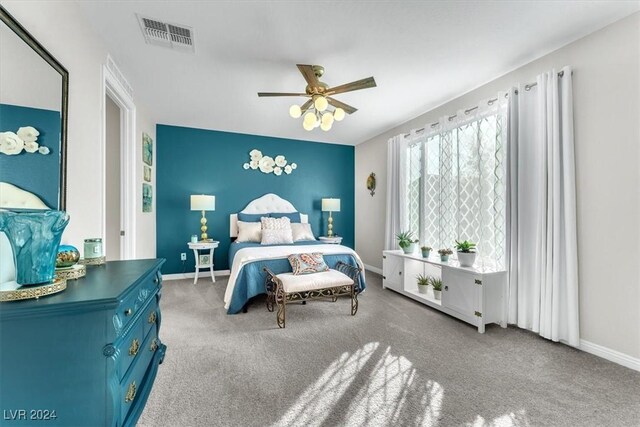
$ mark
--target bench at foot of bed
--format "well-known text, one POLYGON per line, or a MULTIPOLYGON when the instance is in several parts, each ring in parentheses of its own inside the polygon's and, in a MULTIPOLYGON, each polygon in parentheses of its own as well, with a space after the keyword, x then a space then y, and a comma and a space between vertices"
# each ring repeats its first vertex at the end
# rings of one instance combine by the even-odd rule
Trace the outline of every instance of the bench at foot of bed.
POLYGON ((300 302, 304 303, 308 300, 329 298, 335 302, 339 296, 351 296, 351 315, 356 315, 358 308, 358 285, 361 269, 339 261, 336 265, 336 269, 331 269, 327 271, 302 275, 294 275, 290 273, 275 274, 265 267, 264 270, 267 274, 266 282, 267 298, 266 304, 269 311, 273 312, 277 306, 277 323, 280 328, 284 328, 286 319, 286 305, 293 302, 300 302))

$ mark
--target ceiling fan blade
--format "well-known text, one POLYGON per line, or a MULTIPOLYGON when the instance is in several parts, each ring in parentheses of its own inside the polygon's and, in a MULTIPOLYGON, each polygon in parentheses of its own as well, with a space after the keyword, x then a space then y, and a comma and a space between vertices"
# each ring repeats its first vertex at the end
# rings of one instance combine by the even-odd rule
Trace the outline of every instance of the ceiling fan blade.
POLYGON ((309 96, 305 93, 288 93, 268 92, 258 92, 258 96, 261 97, 270 97, 289 96, 309 96))
POLYGON ((337 108, 342 108, 346 113, 351 114, 357 111, 357 109, 349 105, 330 97, 326 98, 329 104, 337 108))
POLYGON ((297 64, 297 66, 310 88, 316 88, 321 87, 320 83, 316 75, 312 65, 297 64))
POLYGON ((376 87, 376 83, 373 77, 369 77, 364 79, 363 79, 331 88, 327 89, 326 94, 330 95, 353 91, 374 87, 376 87))
POLYGON ((314 100, 310 99, 307 101, 300 107, 301 109, 302 114, 304 114, 311 106, 314 100))

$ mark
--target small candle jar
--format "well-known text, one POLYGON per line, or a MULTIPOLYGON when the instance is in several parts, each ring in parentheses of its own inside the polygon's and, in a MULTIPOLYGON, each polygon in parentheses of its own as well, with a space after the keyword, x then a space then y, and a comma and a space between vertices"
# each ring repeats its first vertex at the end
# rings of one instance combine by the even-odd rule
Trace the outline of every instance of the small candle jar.
POLYGON ((99 258, 103 256, 102 238, 91 238, 84 240, 84 259, 90 259, 99 258))
POLYGON ((195 235, 191 235, 191 243, 197 243, 198 241, 198 236, 194 234, 195 235))

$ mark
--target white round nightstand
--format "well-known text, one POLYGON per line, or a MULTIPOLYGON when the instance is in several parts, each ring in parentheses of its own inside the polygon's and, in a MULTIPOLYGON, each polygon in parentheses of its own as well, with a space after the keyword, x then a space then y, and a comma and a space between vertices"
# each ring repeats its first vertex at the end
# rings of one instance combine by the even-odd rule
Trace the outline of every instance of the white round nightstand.
POLYGON ((218 241, 202 241, 195 243, 188 243, 188 247, 193 250, 195 259, 195 271, 194 284, 196 284, 198 279, 199 270, 205 268, 209 268, 212 282, 215 282, 214 269, 214 249, 218 247, 219 243, 218 241), (199 250, 209 250, 209 254, 200 254, 199 250))
POLYGON ((331 244, 341 244, 342 240, 342 237, 338 236, 328 237, 324 236, 320 236, 318 239, 324 243, 331 244))

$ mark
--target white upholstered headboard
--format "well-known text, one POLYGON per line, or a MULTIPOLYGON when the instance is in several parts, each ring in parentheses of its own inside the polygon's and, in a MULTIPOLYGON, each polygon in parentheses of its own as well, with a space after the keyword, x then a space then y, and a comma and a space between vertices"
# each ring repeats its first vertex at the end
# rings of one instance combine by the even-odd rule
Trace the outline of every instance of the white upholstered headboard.
MULTIPOLYGON (((290 213, 297 212, 296 208, 288 201, 272 193, 268 193, 250 202, 240 213, 253 214, 280 213, 290 213)), ((230 237, 237 237, 238 231, 238 214, 230 214, 230 237)), ((308 215, 304 214, 300 214, 302 224, 308 222, 308 215)))
MULTIPOLYGON (((49 209, 49 207, 36 195, 5 182, 0 182, 0 209, 49 209)), ((0 283, 15 281, 15 267, 13 257, 13 251, 7 237, 4 232, 0 232, 0 283)))

